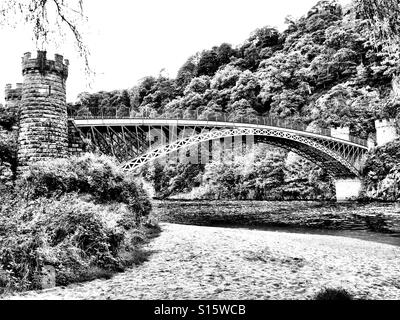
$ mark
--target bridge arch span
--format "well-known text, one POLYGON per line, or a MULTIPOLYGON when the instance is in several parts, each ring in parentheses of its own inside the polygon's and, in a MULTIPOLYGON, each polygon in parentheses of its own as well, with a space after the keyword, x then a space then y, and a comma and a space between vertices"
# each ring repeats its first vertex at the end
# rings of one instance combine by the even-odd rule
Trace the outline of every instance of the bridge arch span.
POLYGON ((139 156, 120 164, 122 168, 127 171, 133 171, 150 162, 176 151, 207 141, 218 139, 231 137, 252 135, 259 141, 287 149, 296 153, 315 163, 326 170, 335 178, 348 177, 358 177, 360 174, 358 164, 362 156, 366 150, 357 145, 343 143, 340 139, 325 139, 317 135, 315 137, 302 135, 292 131, 267 128, 259 128, 233 127, 235 128, 212 129, 211 131, 203 132, 154 148, 139 156))

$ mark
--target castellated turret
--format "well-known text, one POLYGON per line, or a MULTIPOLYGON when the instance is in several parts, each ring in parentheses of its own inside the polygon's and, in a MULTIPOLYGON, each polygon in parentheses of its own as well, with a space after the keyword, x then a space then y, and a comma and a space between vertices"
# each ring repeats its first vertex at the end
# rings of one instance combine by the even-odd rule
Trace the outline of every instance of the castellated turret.
POLYGON ((54 158, 58 158, 67 156, 68 150, 67 115, 66 94, 66 82, 68 75, 68 68, 69 62, 60 55, 56 54, 54 60, 47 60, 46 51, 37 51, 37 58, 32 58, 31 52, 25 53, 22 59, 22 72, 23 76, 22 95, 19 110, 20 117, 18 147, 19 170, 22 171, 30 164, 37 161, 42 161, 54 158))
POLYGON ((396 128, 396 120, 394 119, 383 119, 379 120, 375 120, 376 137, 376 142, 378 147, 386 144, 398 138, 398 136, 396 128))

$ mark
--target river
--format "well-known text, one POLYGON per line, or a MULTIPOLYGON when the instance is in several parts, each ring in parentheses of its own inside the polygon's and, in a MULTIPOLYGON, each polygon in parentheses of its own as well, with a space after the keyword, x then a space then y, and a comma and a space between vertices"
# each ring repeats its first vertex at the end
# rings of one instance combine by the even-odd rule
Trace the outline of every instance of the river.
POLYGON ((400 203, 346 203, 303 201, 217 201, 203 200, 199 201, 165 200, 153 200, 153 218, 163 222, 209 226, 255 229, 271 231, 295 233, 329 235, 354 238, 400 246, 400 203))

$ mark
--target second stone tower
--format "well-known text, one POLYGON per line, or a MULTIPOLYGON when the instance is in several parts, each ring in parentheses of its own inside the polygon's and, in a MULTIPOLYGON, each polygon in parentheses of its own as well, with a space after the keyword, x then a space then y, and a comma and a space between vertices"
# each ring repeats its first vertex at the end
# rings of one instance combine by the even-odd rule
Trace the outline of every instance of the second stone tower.
POLYGON ((54 60, 47 60, 46 51, 37 51, 37 58, 31 58, 31 53, 26 53, 22 59, 22 73, 24 79, 22 89, 22 96, 20 104, 20 117, 18 145, 19 172, 23 170, 32 163, 67 156, 68 152, 67 112, 66 95, 66 82, 68 75, 68 60, 64 60, 63 56, 56 54, 54 60))

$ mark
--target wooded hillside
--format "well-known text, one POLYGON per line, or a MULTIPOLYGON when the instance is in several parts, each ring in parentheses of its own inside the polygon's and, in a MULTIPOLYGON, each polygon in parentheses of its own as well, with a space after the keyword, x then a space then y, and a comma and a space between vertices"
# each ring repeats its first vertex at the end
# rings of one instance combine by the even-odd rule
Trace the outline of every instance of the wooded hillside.
MULTIPOLYGON (((283 32, 267 26, 255 30, 241 45, 234 47, 226 43, 194 54, 182 66, 174 80, 161 74, 157 77, 146 77, 130 89, 91 94, 85 93, 80 94, 78 102, 70 107, 80 115, 101 107, 103 114, 136 115, 144 114, 156 116, 166 114, 172 116, 195 111, 204 116, 227 112, 232 121, 243 116, 263 115, 321 126, 350 126, 350 134, 365 138, 374 131, 374 119, 399 116, 399 101, 396 95, 398 84, 394 78, 399 72, 399 50, 396 45, 389 50, 378 40, 372 41, 371 26, 353 6, 343 8, 335 1, 320 1, 304 16, 297 20, 287 18, 287 29, 283 32)), ((368 166, 368 174, 382 169, 368 166)), ((374 183, 379 183, 388 171, 374 183)), ((289 164, 288 171, 293 171, 289 164)))

